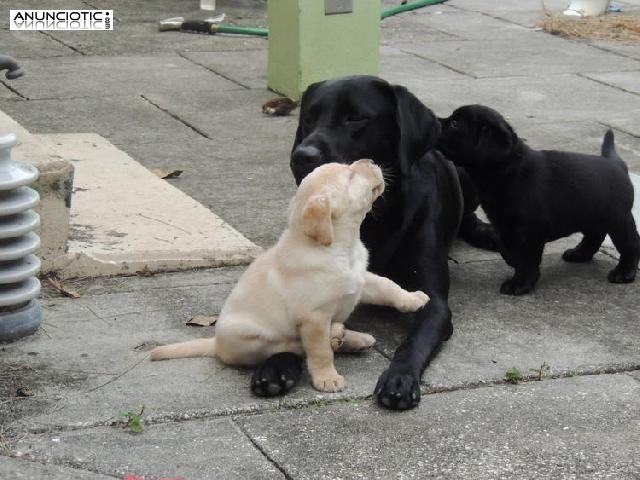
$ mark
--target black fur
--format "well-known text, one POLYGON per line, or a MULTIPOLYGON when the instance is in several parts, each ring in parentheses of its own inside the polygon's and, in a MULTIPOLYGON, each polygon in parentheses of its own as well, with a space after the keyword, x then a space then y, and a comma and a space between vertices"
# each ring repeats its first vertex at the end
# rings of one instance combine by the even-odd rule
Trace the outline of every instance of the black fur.
MULTIPOLYGON (((362 225, 361 236, 370 253, 370 270, 392 278, 409 290, 422 289, 432 298, 425 308, 414 314, 414 322, 407 338, 398 348, 389 368, 381 375, 374 393, 380 404, 393 409, 406 409, 416 406, 420 399, 419 383, 422 372, 443 341, 452 334, 451 313, 448 306, 449 279, 447 249, 457 232, 462 218, 467 239, 481 245, 495 245, 497 237, 493 229, 479 221, 473 212, 475 205, 463 210, 463 194, 455 167, 434 148, 440 131, 439 120, 420 101, 403 87, 393 86, 378 78, 369 76, 355 76, 310 85, 302 98, 299 124, 291 155, 291 168, 297 184, 316 167, 329 162, 351 163, 361 158, 369 158, 381 166, 387 178, 386 191, 362 225)), ((274 378, 271 391, 275 391, 280 374, 271 358, 257 369, 256 378, 274 378)))
POLYGON ((537 151, 530 148, 520 139, 502 116, 490 108, 478 105, 469 105, 458 108, 449 118, 442 119, 443 132, 437 145, 447 157, 467 171, 479 190, 480 201, 490 220, 499 232, 501 253, 506 262, 516 270, 514 276, 503 283, 500 290, 504 294, 520 295, 528 292, 535 286, 540 274, 539 266, 545 243, 578 232, 583 233, 584 237, 578 246, 564 252, 563 259, 569 262, 585 262, 591 260, 608 233, 620 254, 620 263, 609 273, 608 280, 614 283, 634 282, 640 256, 640 240, 631 211, 635 194, 625 164, 616 153, 612 130, 606 133, 602 147, 602 156, 545 150, 537 151))

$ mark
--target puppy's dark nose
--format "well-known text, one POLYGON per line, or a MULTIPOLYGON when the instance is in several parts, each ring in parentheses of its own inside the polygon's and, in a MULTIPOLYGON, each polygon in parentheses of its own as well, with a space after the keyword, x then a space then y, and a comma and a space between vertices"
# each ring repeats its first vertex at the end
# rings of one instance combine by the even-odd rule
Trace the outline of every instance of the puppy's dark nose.
POLYGON ((292 162, 295 167, 303 169, 313 169, 321 163, 322 156, 320 150, 316 147, 312 145, 307 145, 305 146, 298 146, 294 151, 292 155, 292 162))

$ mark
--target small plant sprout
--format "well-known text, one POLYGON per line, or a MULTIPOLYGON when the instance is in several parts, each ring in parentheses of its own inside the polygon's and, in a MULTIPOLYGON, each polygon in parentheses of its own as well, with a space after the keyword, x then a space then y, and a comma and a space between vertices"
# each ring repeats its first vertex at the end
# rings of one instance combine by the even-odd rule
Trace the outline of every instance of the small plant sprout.
POLYGON ((505 380, 510 383, 515 384, 524 379, 521 371, 515 367, 513 367, 505 372, 505 380))
POLYGON ((550 367, 546 362, 542 362, 544 363, 538 368, 531 368, 528 370, 537 374, 537 381, 541 381, 543 376, 545 372, 549 372, 550 371, 550 367))
POLYGON ((142 417, 144 412, 145 406, 141 404, 140 408, 140 412, 138 413, 130 411, 119 412, 118 415, 119 418, 123 418, 120 423, 124 428, 128 428, 130 432, 135 433, 141 433, 143 430, 143 421, 142 417))

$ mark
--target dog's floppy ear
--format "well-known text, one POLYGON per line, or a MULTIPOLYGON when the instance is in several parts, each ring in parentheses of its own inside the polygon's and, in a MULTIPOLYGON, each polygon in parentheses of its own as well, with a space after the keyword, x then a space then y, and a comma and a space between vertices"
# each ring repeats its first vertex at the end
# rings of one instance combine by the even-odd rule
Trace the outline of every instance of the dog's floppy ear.
POLYGON ((310 198, 305 205, 303 209, 302 220, 304 233, 311 238, 322 245, 329 246, 333 241, 333 228, 331 220, 331 209, 329 197, 325 195, 317 195, 310 198))
POLYGON ((475 150, 483 153, 483 156, 490 160, 494 158, 499 159, 509 155, 513 149, 517 141, 517 136, 509 124, 504 119, 496 119, 498 120, 488 122, 483 125, 480 130, 475 150))
POLYGON ((419 158, 430 149, 434 147, 441 133, 441 125, 433 112, 404 87, 400 86, 393 86, 396 103, 396 117, 400 136, 399 143, 399 153, 402 171, 408 173, 411 162, 419 158))

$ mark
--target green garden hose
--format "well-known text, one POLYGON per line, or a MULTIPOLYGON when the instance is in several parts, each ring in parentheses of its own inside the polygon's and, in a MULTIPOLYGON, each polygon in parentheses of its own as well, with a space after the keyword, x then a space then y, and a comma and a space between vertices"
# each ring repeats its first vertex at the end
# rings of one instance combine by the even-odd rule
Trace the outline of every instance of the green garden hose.
POLYGON ((404 4, 386 9, 381 11, 381 20, 391 16, 404 12, 420 8, 427 6, 443 3, 448 0, 417 0, 419 1, 408 2, 404 4))
MULTIPOLYGON (((268 29, 266 28, 243 27, 224 24, 212 24, 207 26, 208 32, 213 34, 217 33, 234 34, 257 36, 268 36, 268 29)), ((394 7, 392 7, 382 10, 380 18, 381 20, 397 14, 432 5, 443 3, 448 0, 418 0, 416 1, 410 2, 394 7)))

